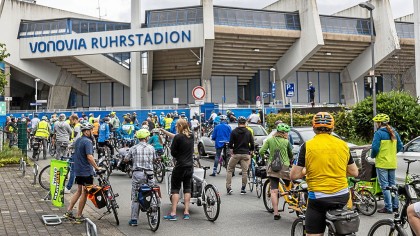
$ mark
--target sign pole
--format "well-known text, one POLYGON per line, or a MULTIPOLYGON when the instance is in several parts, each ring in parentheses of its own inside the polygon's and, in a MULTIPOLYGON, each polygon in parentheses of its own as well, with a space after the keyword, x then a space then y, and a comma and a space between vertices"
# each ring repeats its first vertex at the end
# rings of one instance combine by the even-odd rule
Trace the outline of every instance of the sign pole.
POLYGON ((292 128, 293 126, 293 119, 292 104, 292 99, 290 96, 289 100, 290 110, 290 123, 292 128))
POLYGON ((262 119, 261 117, 263 126, 265 129, 265 121, 264 116, 265 114, 264 109, 265 111, 264 106, 264 95, 265 95, 263 91, 262 94, 261 98, 262 102, 261 100, 262 105, 261 103, 262 111, 262 119))

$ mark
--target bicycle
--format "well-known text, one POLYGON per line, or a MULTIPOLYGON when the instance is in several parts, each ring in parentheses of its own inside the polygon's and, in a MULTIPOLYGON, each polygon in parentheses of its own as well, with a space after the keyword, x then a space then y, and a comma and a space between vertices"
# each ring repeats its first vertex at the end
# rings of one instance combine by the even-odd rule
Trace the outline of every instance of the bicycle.
POLYGON ((261 176, 257 176, 256 172, 256 168, 265 163, 263 159, 260 155, 259 152, 259 147, 257 143, 255 146, 255 150, 253 151, 252 156, 248 170, 247 174, 248 178, 248 183, 250 191, 251 192, 253 192, 254 186, 254 184, 256 189, 257 195, 257 197, 260 198, 262 194, 262 189, 263 185, 261 176))
POLYGON ((33 151, 32 158, 33 160, 38 161, 39 159, 39 154, 43 152, 43 148, 44 148, 42 143, 42 139, 37 138, 33 137, 32 138, 32 147, 33 151))
MULTIPOLYGON (((46 190, 49 191, 50 189, 50 165, 47 165, 40 171, 38 177, 38 181, 41 187, 46 190)), ((67 161, 68 163, 68 169, 70 170, 72 166, 73 162, 70 162, 70 146, 64 145, 66 146, 62 146, 62 148, 66 148, 66 156, 64 156, 60 157, 60 160, 63 161, 67 161)), ((69 170, 65 178, 65 182, 67 179, 68 175, 70 172, 69 170)))
POLYGON ((351 197, 351 201, 349 201, 351 204, 350 208, 352 208, 354 203, 358 212, 359 212, 367 216, 373 215, 376 212, 377 208, 377 201, 373 194, 369 191, 370 186, 360 186, 358 185, 359 179, 349 178, 350 182, 354 184, 349 188, 351 197))
MULTIPOLYGON (((406 176, 406 182, 402 185, 397 186, 399 187, 387 187, 386 189, 391 191, 392 195, 398 194, 402 205, 400 212, 394 212, 394 219, 383 219, 378 221, 373 225, 369 231, 368 236, 381 235, 393 235, 406 236, 407 234, 405 230, 407 227, 408 220, 407 213, 407 209, 409 205, 418 200, 418 196, 415 187, 415 183, 407 181, 410 177, 409 172, 409 168, 410 164, 420 160, 416 160, 404 158, 404 161, 407 162, 406 176)), ((411 228, 410 226, 410 230, 412 231, 412 235, 415 235, 411 228)))
POLYGON ((229 142, 223 141, 220 142, 224 142, 224 146, 223 146, 221 154, 219 160, 219 162, 217 170, 217 174, 221 174, 220 173, 223 166, 226 170, 230 159, 231 155, 229 151, 229 150, 228 146, 229 142))
POLYGON ((98 158, 97 165, 100 167, 104 167, 105 171, 106 169, 106 175, 108 179, 112 172, 112 168, 114 160, 111 159, 110 148, 107 146, 103 146, 105 147, 99 147, 98 150, 99 157, 98 158))
POLYGON ((146 177, 147 175, 148 184, 145 184, 140 187, 138 196, 140 204, 140 209, 142 212, 146 212, 147 217, 149 226, 154 233, 158 229, 160 222, 161 214, 160 210, 161 202, 161 195, 160 186, 152 184, 148 181, 153 180, 154 173, 150 171, 145 171, 146 177))
MULTIPOLYGON (((117 225, 119 225, 119 221, 117 208, 119 208, 118 203, 117 205, 116 199, 119 195, 118 193, 114 193, 112 189, 112 187, 107 177, 104 176, 104 174, 108 170, 102 169, 98 171, 96 171, 98 183, 99 187, 101 187, 101 191, 103 191, 104 196, 101 196, 101 200, 103 198, 106 202, 106 207, 107 211, 103 213, 101 217, 97 219, 100 220, 105 216, 109 214, 113 213, 117 225)), ((85 187, 89 193, 89 188, 93 186, 85 186, 85 187)))

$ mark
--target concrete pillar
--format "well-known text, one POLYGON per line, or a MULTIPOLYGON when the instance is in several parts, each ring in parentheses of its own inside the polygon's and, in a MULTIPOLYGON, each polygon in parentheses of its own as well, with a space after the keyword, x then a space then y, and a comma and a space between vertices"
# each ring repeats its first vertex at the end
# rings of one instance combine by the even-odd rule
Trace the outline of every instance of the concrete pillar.
MULTIPOLYGON (((420 71, 420 5, 419 1, 415 0, 413 0, 414 4, 414 17, 415 45, 415 71, 420 71)), ((419 77, 417 77, 415 72, 414 77, 415 75, 415 79, 416 87, 415 85, 416 91, 416 96, 419 97, 420 95, 420 84, 419 77)))
POLYGON ((405 72, 402 76, 403 85, 403 89, 409 93, 414 97, 418 97, 419 95, 417 91, 419 91, 419 88, 417 87, 420 83, 417 81, 416 74, 416 68, 418 68, 417 62, 416 60, 416 65, 413 66, 405 72))
POLYGON ((55 85, 50 88, 48 100, 48 108, 49 110, 58 109, 67 109, 71 90, 71 86, 63 86, 55 85))
MULTIPOLYGON (((131 52, 130 76, 130 108, 141 108, 142 102, 142 90, 141 86, 142 74, 141 67, 142 69, 141 52, 131 52)), ((140 19, 141 13, 141 0, 131 0, 131 29, 136 29, 141 28, 141 23, 140 19)))
MULTIPOLYGON (((10 71, 10 65, 9 65, 5 63, 5 70, 4 72, 6 76, 6 79, 7 83, 4 88, 4 93, 5 97, 9 97, 13 96, 11 94, 10 86, 11 88, 10 71)), ((10 101, 6 101, 6 111, 10 111, 10 101)))
POLYGON ((363 86, 363 84, 360 85, 351 80, 349 72, 347 68, 341 73, 342 92, 344 96, 346 104, 349 105, 353 105, 358 102, 357 89, 358 86, 363 86))
POLYGON ((201 82, 206 92, 205 102, 211 102, 211 80, 213 59, 214 45, 215 36, 214 23, 214 17, 213 0, 200 0, 203 7, 203 17, 204 43, 202 61, 202 65, 201 82))

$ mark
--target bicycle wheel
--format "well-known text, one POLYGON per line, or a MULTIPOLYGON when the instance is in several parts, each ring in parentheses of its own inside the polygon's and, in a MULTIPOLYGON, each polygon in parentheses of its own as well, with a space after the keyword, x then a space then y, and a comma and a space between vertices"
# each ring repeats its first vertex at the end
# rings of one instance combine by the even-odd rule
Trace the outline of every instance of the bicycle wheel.
POLYGON ((220 197, 216 188, 216 187, 210 184, 205 185, 205 190, 202 197, 203 201, 204 201, 203 206, 204 212, 208 220, 213 222, 217 219, 220 212, 220 206, 221 202, 220 197))
POLYGON ((112 212, 116 221, 116 224, 119 225, 119 221, 117 208, 119 208, 119 207, 117 203, 115 198, 116 198, 115 194, 114 194, 111 186, 109 184, 109 188, 105 194, 107 198, 108 196, 107 205, 108 211, 112 210, 112 212))
POLYGON ((259 177, 257 177, 256 180, 256 186, 255 186, 258 199, 259 197, 260 199, 263 191, 262 190, 263 187, 262 180, 260 177, 259 177))
POLYGON ((255 181, 255 170, 253 165, 251 165, 251 168, 248 168, 247 175, 248 179, 248 183, 250 192, 253 192, 255 181))
POLYGON ((395 225, 392 219, 383 219, 378 221, 371 227, 369 231, 368 236, 376 236, 374 235, 381 236, 385 235, 390 236, 406 236, 407 234, 401 227, 400 225, 395 225))
POLYGON ((151 204, 149 209, 147 212, 148 223, 152 231, 154 232, 158 229, 160 222, 160 206, 159 199, 156 192, 153 192, 153 194, 151 200, 151 204))
POLYGON ((163 181, 165 170, 165 165, 164 167, 163 163, 159 162, 160 163, 157 163, 153 165, 154 169, 154 175, 158 183, 162 183, 163 181))
POLYGON ((264 205, 268 212, 273 213, 271 212, 275 212, 274 211, 271 200, 271 192, 270 181, 268 180, 266 180, 263 187, 263 199, 264 205))
POLYGON ((291 232, 291 236, 305 236, 306 234, 305 229, 304 231, 303 220, 304 219, 298 218, 292 223, 291 232))
POLYGON ((356 203, 356 207, 358 211, 367 216, 373 215, 376 212, 377 208, 377 202, 374 196, 370 191, 366 190, 361 190, 357 192, 360 197, 360 199, 357 199, 358 203, 356 203))
POLYGON ((50 189, 50 165, 47 165, 40 171, 38 177, 38 181, 41 187, 46 190, 49 191, 50 189))

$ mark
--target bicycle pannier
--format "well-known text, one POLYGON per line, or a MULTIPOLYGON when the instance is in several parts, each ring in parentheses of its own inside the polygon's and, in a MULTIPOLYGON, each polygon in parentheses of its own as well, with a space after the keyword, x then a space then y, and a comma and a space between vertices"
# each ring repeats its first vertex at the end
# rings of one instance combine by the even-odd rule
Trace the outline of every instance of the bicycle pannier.
POLYGON ((331 210, 326 213, 326 218, 333 223, 336 233, 340 235, 345 235, 353 233, 358 232, 360 222, 359 215, 358 213, 350 210, 342 209, 337 209, 335 210, 331 210))
POLYGON ((138 200, 140 204, 142 212, 143 211, 147 211, 150 207, 153 191, 151 187, 147 185, 143 184, 144 185, 140 186, 138 196, 138 200))
POLYGON ((90 186, 87 186, 88 196, 87 196, 90 201, 99 209, 100 209, 106 206, 107 203, 105 197, 106 199, 106 197, 101 187, 99 186, 94 185, 90 186))
POLYGON ((256 177, 261 177, 259 178, 263 179, 267 178, 267 174, 266 167, 264 166, 257 166, 255 169, 255 173, 256 177))

